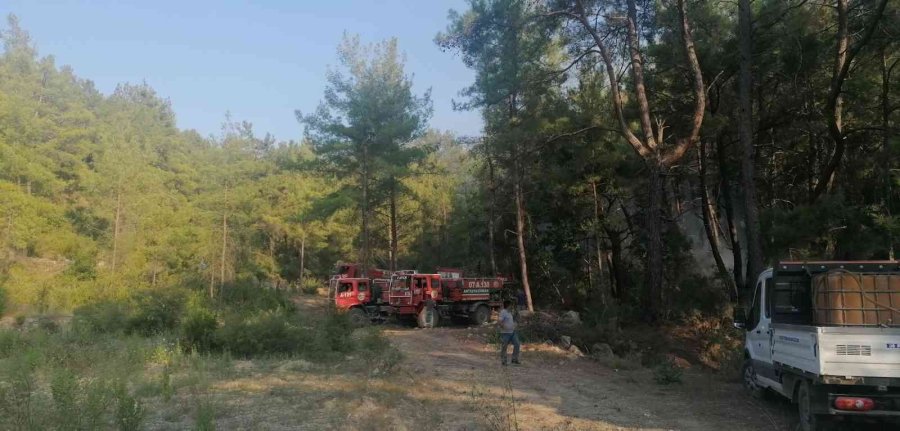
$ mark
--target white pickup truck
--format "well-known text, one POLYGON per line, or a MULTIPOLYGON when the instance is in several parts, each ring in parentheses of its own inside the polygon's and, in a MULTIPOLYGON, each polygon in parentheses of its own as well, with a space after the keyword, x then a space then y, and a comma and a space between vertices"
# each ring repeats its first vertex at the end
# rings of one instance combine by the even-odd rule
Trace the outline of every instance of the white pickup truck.
POLYGON ((834 422, 874 421, 896 423, 900 418, 900 262, 783 262, 759 275, 749 312, 738 309, 735 315, 735 326, 746 329, 743 376, 744 386, 758 397, 775 392, 798 404, 801 431, 819 430, 834 422))

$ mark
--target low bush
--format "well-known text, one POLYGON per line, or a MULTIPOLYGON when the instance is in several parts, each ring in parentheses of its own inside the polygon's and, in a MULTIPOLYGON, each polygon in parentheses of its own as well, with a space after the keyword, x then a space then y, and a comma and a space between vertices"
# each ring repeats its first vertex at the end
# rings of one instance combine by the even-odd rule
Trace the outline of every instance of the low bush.
POLYGON ((112 395, 115 406, 114 414, 115 424, 120 431, 135 431, 140 429, 145 416, 145 411, 141 401, 128 391, 126 384, 120 381, 113 385, 112 395))
POLYGON ((5 289, 3 289, 1 285, 0 288, 0 317, 2 317, 6 310, 6 307, 7 301, 5 289))
POLYGON ((103 301, 78 307, 74 311, 73 320, 73 324, 76 330, 81 330, 98 333, 110 333, 124 331, 129 321, 130 308, 124 303, 116 301, 103 301))
POLYGON ((309 344, 310 338, 308 331, 297 324, 296 319, 292 319, 288 313, 276 310, 260 312, 246 319, 236 314, 226 319, 224 325, 216 330, 213 342, 215 346, 232 354, 239 357, 247 357, 263 354, 291 354, 296 353, 309 344))
POLYGON ((218 328, 218 321, 216 315, 210 310, 204 307, 198 306, 191 306, 186 313, 182 320, 180 335, 180 344, 183 349, 189 351, 209 351, 216 348, 216 332, 218 328))
POLYGON ((677 383, 681 383, 682 381, 683 370, 677 366, 674 362, 667 360, 656 366, 654 370, 654 379, 658 385, 667 385, 677 383))
POLYGON ((5 359, 9 357, 23 347, 24 341, 18 331, 6 330, 0 330, 0 360, 5 359))
POLYGON ((350 319, 348 313, 342 313, 331 310, 315 325, 315 337, 311 346, 305 353, 312 359, 327 359, 332 357, 336 354, 342 354, 350 352, 355 347, 351 335, 354 328, 350 319))
POLYGON ((110 404, 111 400, 108 386, 104 382, 92 380, 80 383, 77 376, 67 369, 60 369, 55 372, 50 383, 53 421, 63 426, 57 429, 79 430, 84 429, 102 429, 105 425, 104 416, 110 404))
POLYGON ((142 292, 136 296, 134 311, 128 319, 126 326, 126 332, 149 336, 176 329, 179 323, 186 295, 183 291, 175 289, 167 289, 142 292))
POLYGON ((399 364, 402 359, 402 354, 390 344, 377 328, 366 328, 360 331, 360 335, 356 341, 355 347, 365 364, 367 374, 373 376, 392 372, 399 364))
POLYGON ((263 310, 261 311, 280 310, 293 310, 293 304, 287 294, 281 290, 260 288, 249 284, 233 284, 225 287, 217 299, 221 307, 246 311, 263 310))
POLYGON ((305 277, 302 283, 299 287, 301 292, 307 294, 313 295, 318 293, 318 289, 326 286, 327 285, 325 281, 312 277, 305 277))

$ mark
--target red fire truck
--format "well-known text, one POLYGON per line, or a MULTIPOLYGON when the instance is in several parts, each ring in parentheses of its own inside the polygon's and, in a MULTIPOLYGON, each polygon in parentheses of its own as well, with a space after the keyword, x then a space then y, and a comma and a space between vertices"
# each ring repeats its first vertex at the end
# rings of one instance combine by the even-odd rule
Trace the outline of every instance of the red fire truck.
POLYGON ((459 276, 451 278, 443 278, 441 273, 447 275, 447 270, 437 274, 395 274, 391 279, 389 295, 389 302, 392 308, 391 312, 401 318, 415 318, 417 325, 422 328, 437 327, 442 320, 453 320, 467 319, 471 324, 480 325, 490 320, 492 312, 501 306, 505 282, 504 278, 464 278, 459 271, 459 276))
POLYGON ((368 272, 368 277, 364 277, 360 269, 360 265, 352 263, 338 263, 336 273, 329 281, 329 296, 333 295, 334 303, 337 309, 347 311, 355 324, 359 325, 369 321, 383 320, 390 314, 391 310, 388 300, 389 285, 391 272, 386 270, 372 268, 368 272))
POLYGON ((413 270, 404 270, 391 273, 387 271, 370 270, 368 275, 390 278, 360 278, 357 264, 338 265, 339 274, 332 277, 330 284, 336 308, 347 311, 354 323, 359 324, 369 321, 382 321, 391 315, 404 319, 415 319, 419 327, 425 328, 437 326, 442 320, 458 320, 465 319, 474 324, 479 325, 489 321, 492 312, 501 306, 503 293, 507 280, 501 277, 487 278, 464 278, 461 270, 440 267, 437 274, 419 274, 413 270))

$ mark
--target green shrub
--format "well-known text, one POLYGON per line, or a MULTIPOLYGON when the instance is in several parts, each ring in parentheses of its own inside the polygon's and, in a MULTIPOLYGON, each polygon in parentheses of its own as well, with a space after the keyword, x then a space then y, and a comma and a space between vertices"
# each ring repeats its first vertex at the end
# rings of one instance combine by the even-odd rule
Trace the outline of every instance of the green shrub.
POLYGON ((5 289, 3 289, 1 285, 0 288, 0 317, 2 317, 6 309, 7 303, 7 299, 5 289))
POLYGON ((129 310, 127 305, 123 303, 115 301, 103 301, 81 306, 75 309, 73 319, 73 324, 76 330, 81 330, 98 333, 111 333, 124 331, 128 323, 129 317, 129 310))
POLYGON ((103 381, 89 381, 83 384, 78 381, 77 376, 68 370, 62 369, 56 371, 52 378, 50 385, 53 409, 52 414, 56 429, 61 430, 101 429, 106 426, 104 416, 110 402, 109 390, 103 381))
POLYGON ((283 311, 263 311, 247 319, 236 316, 226 320, 225 324, 217 330, 214 341, 220 348, 240 357, 248 357, 261 354, 288 354, 297 353, 302 347, 308 343, 310 337, 305 329, 301 328, 291 319, 289 314, 283 311))
POLYGON ((37 414, 41 409, 43 403, 40 397, 36 392, 37 384, 35 376, 36 361, 30 354, 11 359, 1 370, 0 379, 0 429, 40 429, 42 416, 37 414))
POLYGON ((346 353, 352 350, 354 346, 353 341, 350 336, 354 328, 349 318, 348 313, 340 313, 332 311, 326 314, 322 321, 316 323, 316 329, 315 338, 311 348, 305 353, 313 359, 327 359, 335 354, 346 353))
POLYGON ((657 366, 654 370, 654 380, 661 385, 667 385, 675 383, 681 383, 682 381, 683 370, 672 362, 667 360, 657 366))
POLYGON ((6 330, 0 329, 0 360, 8 358, 21 349, 24 345, 24 341, 18 331, 6 330))
POLYGON ((211 351, 215 346, 216 331, 218 327, 218 322, 215 314, 207 308, 199 306, 191 306, 183 318, 181 325, 181 333, 180 344, 183 349, 189 351, 211 351))
POLYGON ((318 293, 319 288, 325 287, 326 283, 323 281, 314 277, 305 277, 300 287, 300 291, 305 294, 313 295, 318 293))
POLYGON ((202 401, 198 401, 196 408, 196 416, 194 428, 195 431, 215 431, 216 427, 215 416, 215 406, 208 400, 204 400, 202 401))
POLYGON ((391 372, 395 369, 402 359, 402 354, 395 348, 390 343, 381 333, 377 328, 366 328, 356 342, 355 348, 359 353, 365 364, 367 373, 371 375, 377 375, 391 372))
POLYGON ((293 310, 293 304, 285 293, 279 290, 256 287, 249 284, 236 284, 228 286, 222 290, 221 294, 218 299, 223 306, 244 311, 250 311, 259 310, 264 311, 284 309, 285 310, 293 310))
POLYGON ((135 298, 136 305, 133 314, 129 317, 126 327, 126 332, 149 336, 172 330, 178 327, 185 299, 184 292, 173 289, 143 292, 135 298))
POLYGON ((129 392, 124 382, 117 382, 113 388, 113 398, 115 405, 114 417, 117 428, 121 431, 128 431, 139 430, 144 419, 145 413, 142 403, 129 392))

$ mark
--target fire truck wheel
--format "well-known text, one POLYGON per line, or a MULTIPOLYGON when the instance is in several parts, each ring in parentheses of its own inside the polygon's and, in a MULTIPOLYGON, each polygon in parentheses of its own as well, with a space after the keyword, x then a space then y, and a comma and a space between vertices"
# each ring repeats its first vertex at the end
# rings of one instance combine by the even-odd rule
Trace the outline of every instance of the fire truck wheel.
POLYGON ((426 307, 428 306, 422 308, 419 312, 417 316, 417 324, 419 328, 430 328, 437 327, 439 322, 439 315, 437 311, 432 307, 426 307))
POLYGON ((479 305, 471 315, 471 323, 479 326, 487 323, 490 317, 490 310, 488 306, 484 305, 479 305))
POLYGON ((351 308, 348 313, 351 324, 355 327, 359 327, 367 325, 369 323, 369 319, 365 312, 359 308, 351 308))

